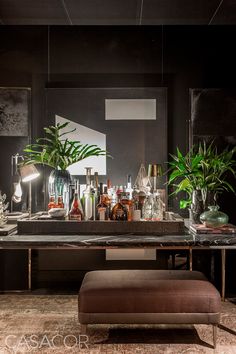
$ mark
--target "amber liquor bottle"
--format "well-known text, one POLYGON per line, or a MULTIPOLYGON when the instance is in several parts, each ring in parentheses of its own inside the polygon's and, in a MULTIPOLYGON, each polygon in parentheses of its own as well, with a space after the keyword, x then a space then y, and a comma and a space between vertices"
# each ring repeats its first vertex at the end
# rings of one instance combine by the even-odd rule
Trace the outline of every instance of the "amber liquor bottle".
POLYGON ((100 201, 98 205, 97 206, 97 220, 104 221, 109 219, 109 209, 106 203, 105 197, 103 193, 100 197, 100 201))
POLYGON ((71 209, 69 212, 69 220, 75 220, 79 221, 83 220, 83 212, 81 204, 79 199, 78 194, 79 193, 75 192, 74 197, 72 204, 71 209))
POLYGON ((127 211, 127 219, 128 221, 132 221, 133 215, 133 208, 134 210, 133 200, 130 199, 130 194, 128 193, 122 193, 121 197, 121 201, 122 205, 124 205, 126 207, 127 211))
POLYGON ((128 214, 126 206, 122 204, 121 199, 121 195, 119 192, 118 197, 118 201, 114 207, 112 208, 111 215, 111 220, 123 221, 127 221, 128 217, 128 214))
POLYGON ((49 199, 48 208, 48 210, 53 209, 51 208, 56 208, 55 198, 52 194, 49 199))
POLYGON ((64 208, 64 205, 62 196, 58 196, 58 201, 56 207, 59 208, 64 208))

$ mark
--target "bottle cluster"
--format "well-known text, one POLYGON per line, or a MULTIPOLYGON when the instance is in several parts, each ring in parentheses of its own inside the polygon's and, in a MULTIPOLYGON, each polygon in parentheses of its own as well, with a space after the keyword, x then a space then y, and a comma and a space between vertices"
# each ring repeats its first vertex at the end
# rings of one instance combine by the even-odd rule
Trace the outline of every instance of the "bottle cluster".
MULTIPOLYGON (((135 188, 132 184, 131 179, 131 175, 127 175, 127 181, 126 186, 113 186, 109 178, 106 184, 99 182, 99 177, 96 171, 92 177, 91 172, 91 168, 86 168, 86 187, 80 199, 80 186, 77 180, 73 187, 72 185, 70 203, 70 209, 68 213, 68 219, 80 221, 85 220, 96 220, 100 221, 111 220, 117 221, 150 220, 155 221, 162 220, 165 210, 165 205, 158 191, 155 191, 146 193, 135 188)), ((51 196, 48 205, 48 209, 55 208, 63 208, 64 206, 63 201, 60 195, 56 203, 54 196, 51 196)))

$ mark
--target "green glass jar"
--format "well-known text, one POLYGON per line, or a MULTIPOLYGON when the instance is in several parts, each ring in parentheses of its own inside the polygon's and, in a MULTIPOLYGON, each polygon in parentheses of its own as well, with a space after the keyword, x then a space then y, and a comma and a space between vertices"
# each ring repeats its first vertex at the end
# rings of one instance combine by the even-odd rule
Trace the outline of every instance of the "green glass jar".
POLYGON ((210 228, 218 227, 222 226, 228 223, 228 215, 223 212, 219 211, 219 206, 217 205, 213 206, 210 206, 208 207, 210 210, 204 212, 200 215, 200 219, 203 224, 207 227, 212 227, 210 228))

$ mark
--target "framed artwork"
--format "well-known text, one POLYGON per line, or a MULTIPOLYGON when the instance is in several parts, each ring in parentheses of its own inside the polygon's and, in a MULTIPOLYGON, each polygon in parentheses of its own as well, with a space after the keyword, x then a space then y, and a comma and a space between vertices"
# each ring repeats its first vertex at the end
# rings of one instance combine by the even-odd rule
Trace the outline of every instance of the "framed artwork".
POLYGON ((28 137, 30 134, 30 118, 29 120, 30 112, 30 95, 31 91, 30 88, 13 88, 1 87, 0 90, 0 136, 24 137, 28 137))
POLYGON ((224 148, 226 146, 236 146, 236 89, 214 88, 196 89, 190 89, 191 114, 189 134, 189 138, 190 146, 200 140, 210 141, 214 140, 217 146, 224 148))

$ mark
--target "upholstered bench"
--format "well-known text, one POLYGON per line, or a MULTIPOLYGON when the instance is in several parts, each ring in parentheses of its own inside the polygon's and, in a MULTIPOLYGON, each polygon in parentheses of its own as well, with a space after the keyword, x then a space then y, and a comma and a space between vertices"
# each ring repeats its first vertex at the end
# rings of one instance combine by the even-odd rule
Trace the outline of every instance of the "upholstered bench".
POLYGON ((213 324, 213 336, 214 348, 216 345, 216 331, 220 318, 221 299, 219 293, 216 289, 205 277, 202 273, 195 271, 169 270, 107 270, 103 271, 93 271, 86 274, 79 292, 79 320, 82 326, 82 332, 85 333, 88 324, 213 324))

